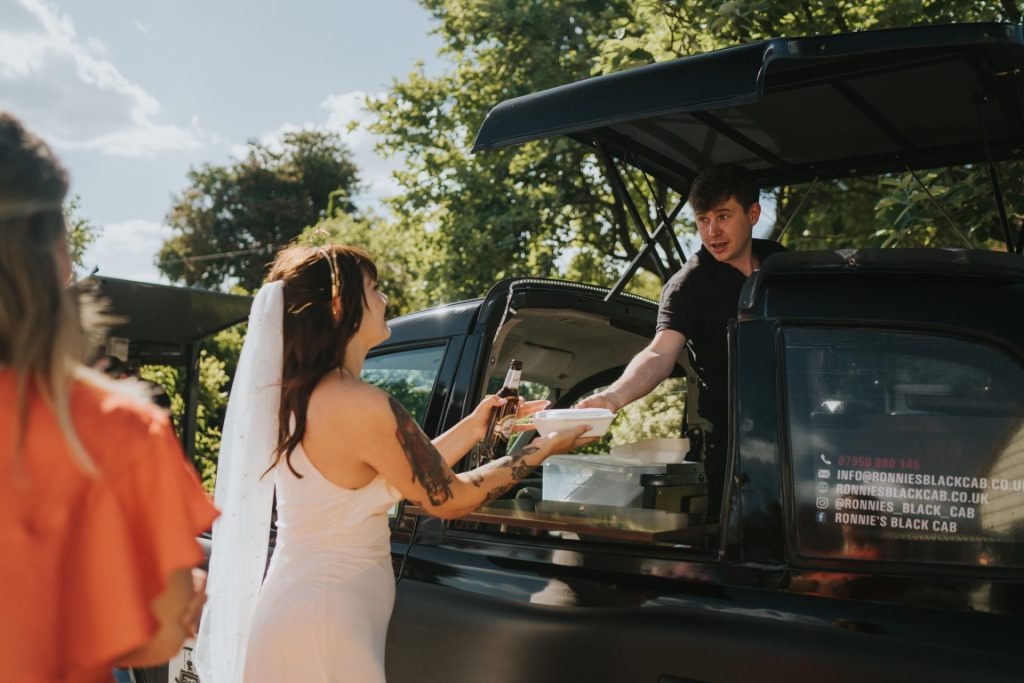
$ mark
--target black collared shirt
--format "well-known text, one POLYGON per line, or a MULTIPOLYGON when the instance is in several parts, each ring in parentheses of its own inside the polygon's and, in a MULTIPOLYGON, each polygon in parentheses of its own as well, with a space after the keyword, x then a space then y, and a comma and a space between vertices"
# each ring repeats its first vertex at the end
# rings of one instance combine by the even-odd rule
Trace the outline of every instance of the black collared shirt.
MULTIPOLYGON (((736 317, 740 292, 747 278, 735 267, 719 261, 703 247, 666 283, 662 293, 656 330, 672 329, 681 333, 687 338, 687 350, 691 364, 698 377, 699 392, 698 413, 718 428, 723 430, 728 412, 728 356, 727 341, 728 321, 736 317)), ((752 239, 752 250, 762 264, 769 255, 786 250, 780 244, 768 240, 752 239)))

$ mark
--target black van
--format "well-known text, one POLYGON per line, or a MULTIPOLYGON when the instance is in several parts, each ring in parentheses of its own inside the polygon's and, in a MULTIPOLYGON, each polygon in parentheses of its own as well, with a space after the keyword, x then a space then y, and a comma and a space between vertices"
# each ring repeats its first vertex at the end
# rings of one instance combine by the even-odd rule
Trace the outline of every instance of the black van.
MULTIPOLYGON (((995 229, 1008 251, 904 249, 790 253, 772 256, 746 285, 730 337, 732 426, 727 483, 720 526, 677 507, 612 506, 552 499, 542 489, 556 474, 536 477, 540 497, 510 494, 464 520, 445 522, 406 508, 394 519, 393 548, 399 591, 388 642, 389 681, 563 681, 1020 680, 1024 666, 1024 333, 1024 234, 1008 221, 995 229)), ((564 134, 591 146, 611 164, 629 163, 685 194, 697 170, 711 163, 742 163, 766 186, 1021 157, 1024 150, 1024 38, 1020 26, 987 24, 927 27, 759 42, 583 81, 499 104, 480 128, 475 147, 484 150, 564 134)), ((500 379, 512 356, 524 361, 524 377, 562 408, 613 380, 653 335, 656 305, 628 295, 570 283, 523 280, 498 283, 483 300, 443 307, 393 321, 393 337, 366 362, 369 379, 409 378, 423 393, 417 416, 429 434, 449 429, 500 379)), ((643 231, 653 246, 668 223, 643 231)))
MULTIPOLYGON (((549 469, 463 520, 442 521, 403 504, 393 514, 392 551, 398 591, 386 649, 391 683, 599 681, 649 682, 843 680, 1022 680, 1024 666, 1024 303, 1024 234, 1001 210, 1005 251, 908 249, 795 252, 772 256, 745 286, 729 336, 731 429, 721 522, 711 525, 700 511, 701 482, 594 462, 549 469), (552 486, 575 477, 641 493, 623 502, 552 494, 552 486)), ((750 168, 763 186, 1019 158, 1024 154, 1024 35, 1019 25, 967 24, 764 41, 613 74, 500 103, 485 120, 474 147, 479 151, 564 134, 594 148, 613 168, 629 163, 683 195, 699 168, 728 161, 750 168)), ((654 333, 656 303, 621 292, 625 280, 656 247, 678 248, 670 221, 680 209, 665 207, 661 226, 637 226, 648 246, 612 290, 574 283, 523 279, 498 282, 485 297, 392 320, 393 336, 367 359, 364 378, 397 391, 429 435, 451 428, 502 378, 510 357, 522 360, 531 391, 563 407, 614 380, 654 333)))

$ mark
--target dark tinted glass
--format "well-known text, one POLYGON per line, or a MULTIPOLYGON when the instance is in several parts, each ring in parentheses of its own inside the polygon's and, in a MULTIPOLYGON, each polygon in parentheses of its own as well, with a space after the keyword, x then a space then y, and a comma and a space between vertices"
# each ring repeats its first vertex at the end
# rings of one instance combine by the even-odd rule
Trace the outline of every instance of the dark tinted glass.
POLYGON ((367 358, 364 364, 361 378, 368 383, 376 385, 396 398, 413 416, 417 422, 422 425, 426 410, 445 350, 444 345, 393 352, 367 358))
POLYGON ((926 335, 880 331, 794 328, 784 331, 787 408, 799 549, 804 556, 891 561, 929 561, 1002 566, 1024 564, 1024 371, 1017 362, 998 349, 970 341, 926 335))

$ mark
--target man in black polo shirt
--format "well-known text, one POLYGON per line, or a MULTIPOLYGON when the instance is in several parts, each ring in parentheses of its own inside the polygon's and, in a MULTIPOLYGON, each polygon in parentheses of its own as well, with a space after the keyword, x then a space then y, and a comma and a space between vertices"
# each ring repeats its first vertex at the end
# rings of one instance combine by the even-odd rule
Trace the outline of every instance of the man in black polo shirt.
POLYGON ((689 194, 689 204, 694 213, 703 247, 666 284, 662 293, 655 337, 647 347, 633 358, 620 378, 602 392, 579 402, 578 407, 602 407, 615 411, 647 394, 670 375, 685 345, 699 387, 698 414, 704 423, 705 459, 709 492, 709 517, 717 520, 725 481, 724 464, 728 430, 728 363, 727 332, 729 320, 736 317, 740 292, 746 279, 770 255, 785 249, 775 242, 752 239, 752 229, 760 217, 759 190, 753 177, 743 168, 731 164, 709 167, 695 179, 689 194))

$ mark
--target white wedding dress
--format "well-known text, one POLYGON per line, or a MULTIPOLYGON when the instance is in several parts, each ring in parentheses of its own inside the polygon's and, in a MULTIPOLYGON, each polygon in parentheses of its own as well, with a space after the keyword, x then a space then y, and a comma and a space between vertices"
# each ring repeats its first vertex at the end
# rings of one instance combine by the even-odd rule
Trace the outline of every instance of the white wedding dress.
POLYGON ((304 477, 296 478, 282 460, 275 470, 278 538, 266 578, 260 590, 247 649, 244 678, 247 683, 326 682, 384 683, 385 638, 395 597, 395 581, 390 559, 390 538, 387 511, 400 496, 380 475, 362 489, 344 489, 326 479, 311 463, 299 445, 291 455, 292 466, 304 477))

